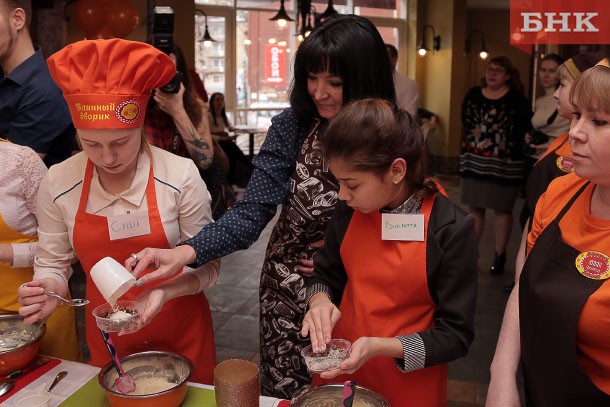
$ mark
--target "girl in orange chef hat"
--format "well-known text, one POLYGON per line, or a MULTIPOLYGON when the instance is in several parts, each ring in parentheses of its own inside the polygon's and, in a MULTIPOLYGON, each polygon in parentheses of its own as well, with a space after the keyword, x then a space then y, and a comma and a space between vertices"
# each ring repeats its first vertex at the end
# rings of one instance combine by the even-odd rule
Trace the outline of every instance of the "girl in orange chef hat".
MULTIPOLYGON (((92 266, 107 255, 120 262, 148 246, 170 248, 195 234, 206 224, 212 221, 209 194, 192 160, 183 158, 149 145, 143 135, 142 124, 151 90, 165 85, 175 75, 175 66, 169 57, 148 44, 117 39, 82 41, 69 45, 49 58, 48 62, 51 73, 67 100, 83 151, 62 163, 52 167, 41 184, 38 200, 40 245, 35 265, 34 280, 19 288, 20 313, 28 324, 52 314, 59 304, 58 300, 44 295, 45 289, 66 296, 69 264, 77 257, 87 275, 86 337, 91 356, 90 363, 99 367, 111 361, 92 314, 93 309, 106 301, 91 279, 89 272, 92 266)), ((142 301, 141 330, 113 339, 119 356, 144 350, 165 349, 186 355, 195 365, 193 381, 212 384, 215 361, 215 349, 210 308, 202 289, 213 285, 217 278, 219 262, 213 261, 195 270, 187 268, 177 275, 145 288, 133 287, 121 299, 142 301)))

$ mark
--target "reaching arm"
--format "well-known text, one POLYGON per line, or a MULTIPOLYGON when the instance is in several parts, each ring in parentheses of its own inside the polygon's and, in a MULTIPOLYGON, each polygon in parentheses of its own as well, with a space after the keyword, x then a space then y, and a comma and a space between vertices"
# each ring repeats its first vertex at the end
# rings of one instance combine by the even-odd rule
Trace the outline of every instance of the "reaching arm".
POLYGON ((154 94, 154 99, 160 109, 171 116, 190 156, 200 170, 206 170, 212 163, 214 153, 212 139, 207 118, 205 112, 205 107, 202 101, 200 107, 202 114, 200 122, 198 126, 194 125, 186 112, 183 103, 184 85, 181 84, 179 92, 174 94, 156 90, 154 94))
POLYGON ((521 407, 516 377, 521 353, 520 342, 519 303, 518 298, 519 286, 518 277, 516 277, 516 284, 511 293, 507 304, 493 360, 490 369, 491 375, 486 402, 486 407, 521 407))
POLYGON ((516 377, 521 353, 520 344, 519 299, 519 281, 526 257, 528 230, 526 226, 523 231, 515 266, 515 283, 507 303, 494 357, 490 369, 491 375, 486 402, 487 407, 520 407, 520 402, 516 377))

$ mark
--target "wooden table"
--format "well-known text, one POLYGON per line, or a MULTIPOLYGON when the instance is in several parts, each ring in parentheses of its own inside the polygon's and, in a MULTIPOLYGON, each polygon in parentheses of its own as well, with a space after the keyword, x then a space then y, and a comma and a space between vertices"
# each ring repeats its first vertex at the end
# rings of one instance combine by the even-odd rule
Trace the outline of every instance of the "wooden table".
MULTIPOLYGON (((61 360, 59 364, 38 377, 1 404, 8 406, 14 406, 13 401, 16 395, 23 391, 39 389, 47 389, 58 372, 63 370, 68 371, 68 375, 51 391, 51 407, 59 406, 64 407, 100 407, 109 406, 104 392, 96 381, 100 368, 85 364, 61 360)), ((189 382, 187 396, 181 407, 215 407, 214 389, 212 386, 189 382)), ((281 407, 287 405, 287 401, 269 397, 260 396, 260 407, 281 407)), ((36 371, 32 371, 30 375, 35 376, 36 371)))
POLYGON ((251 160, 254 156, 254 139, 255 135, 260 134, 267 134, 267 128, 258 128, 238 127, 240 126, 233 128, 233 132, 237 134, 249 134, 249 156, 251 160))

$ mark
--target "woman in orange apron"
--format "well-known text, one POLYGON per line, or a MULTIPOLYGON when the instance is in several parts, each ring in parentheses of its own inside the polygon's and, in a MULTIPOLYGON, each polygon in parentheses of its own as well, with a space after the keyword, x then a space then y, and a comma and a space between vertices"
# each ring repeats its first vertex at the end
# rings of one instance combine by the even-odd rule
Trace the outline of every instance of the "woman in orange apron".
MULTIPOLYGON (((40 217, 40 249, 35 265, 35 279, 19 290, 22 314, 31 322, 52 312, 57 302, 41 294, 43 288, 65 294, 67 276, 62 267, 74 256, 78 257, 87 275, 87 300, 86 335, 93 365, 101 366, 111 361, 92 313, 95 307, 106 302, 89 275, 91 268, 104 257, 109 256, 120 262, 148 246, 171 248, 178 242, 194 234, 211 219, 208 193, 193 162, 148 145, 141 128, 150 91, 167 83, 175 73, 174 63, 166 55, 147 44, 116 39, 79 42, 68 46, 49 58, 50 72, 66 97, 84 151, 51 169, 41 184, 39 199, 40 217)), ((215 353, 212 323, 208 302, 201 290, 215 282, 218 262, 196 270, 189 270, 143 287, 133 287, 121 299, 141 301, 145 307, 141 317, 142 327, 137 332, 121 336, 111 335, 119 356, 146 350, 169 350, 187 356, 195 366, 192 381, 212 384, 215 353)))
POLYGON ((570 101, 574 111, 569 137, 574 161, 574 172, 553 181, 538 202, 527 244, 528 254, 516 286, 508 302, 491 370, 491 380, 487 398, 487 406, 513 405, 520 403, 516 377, 519 364, 522 368, 527 406, 610 406, 610 350, 607 339, 610 334, 608 321, 610 298, 610 200, 610 150, 608 146, 610 107, 607 96, 610 91, 610 67, 606 66, 596 66, 582 73, 572 86, 570 101))
MULTIPOLYGON (((37 226, 36 211, 36 200, 39 185, 47 169, 40 157, 30 148, 13 144, 0 138, 0 154, 3 158, 3 169, 0 176, 0 248, 0 314, 17 313, 19 306, 17 299, 17 291, 20 285, 31 280, 33 275, 33 262, 38 240, 36 233, 37 226)), ((68 360, 78 361, 82 359, 76 332, 75 316, 71 307, 61 306, 46 323, 46 333, 41 342, 40 353, 68 360)))
POLYGON ((426 174, 423 136, 409 115, 380 100, 368 99, 348 105, 331 123, 324 140, 324 148, 330 167, 340 184, 339 198, 347 203, 337 208, 328 228, 323 248, 314 258, 314 275, 308 283, 309 310, 303 322, 302 335, 310 335, 313 348, 324 350, 331 337, 352 341, 351 356, 336 369, 315 376, 313 384, 351 380, 382 395, 392 405, 440 406, 446 403, 447 363, 465 354, 473 338, 473 323, 477 278, 477 246, 473 219, 438 191, 438 187, 426 174), (352 128, 361 129, 355 138, 352 128))
MULTIPOLYGON (((568 138, 568 132, 556 138, 549 146, 547 150, 542 154, 531 170, 527 178, 525 188, 525 201, 520 218, 524 229, 522 235, 515 266, 517 270, 521 270, 525 261, 527 234, 531 228, 531 220, 539 198, 546 190, 549 184, 556 178, 574 172, 574 166, 570 144, 568 138)), ((561 83, 553 95, 557 100, 557 111, 561 116, 572 119, 573 107, 570 103, 569 98, 570 90, 574 81, 584 71, 594 66, 604 55, 599 52, 590 52, 578 54, 569 59, 559 66, 557 73, 561 83)), ((514 286, 518 275, 515 280, 505 287, 505 292, 510 292, 514 286)))

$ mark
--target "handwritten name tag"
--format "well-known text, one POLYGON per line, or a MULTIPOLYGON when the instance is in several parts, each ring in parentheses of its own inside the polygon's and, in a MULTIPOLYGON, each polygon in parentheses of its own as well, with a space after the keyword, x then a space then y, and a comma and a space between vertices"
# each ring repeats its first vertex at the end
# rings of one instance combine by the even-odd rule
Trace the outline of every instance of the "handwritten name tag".
POLYGON ((137 212, 107 217, 110 240, 118 240, 138 236, 147 235, 151 233, 150 225, 147 211, 140 212, 137 212))
POLYGON ((382 214, 382 240, 415 241, 424 241, 424 214, 382 214))

